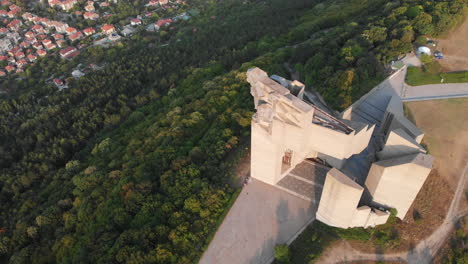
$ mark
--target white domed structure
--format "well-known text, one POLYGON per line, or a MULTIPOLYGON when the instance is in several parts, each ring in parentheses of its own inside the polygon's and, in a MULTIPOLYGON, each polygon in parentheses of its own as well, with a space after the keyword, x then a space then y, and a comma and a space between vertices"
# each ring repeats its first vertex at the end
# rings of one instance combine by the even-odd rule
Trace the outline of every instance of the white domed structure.
POLYGON ((418 48, 417 51, 417 55, 419 56, 423 55, 423 54, 431 56, 429 55, 431 55, 431 51, 430 48, 429 48, 425 46, 422 46, 418 48))

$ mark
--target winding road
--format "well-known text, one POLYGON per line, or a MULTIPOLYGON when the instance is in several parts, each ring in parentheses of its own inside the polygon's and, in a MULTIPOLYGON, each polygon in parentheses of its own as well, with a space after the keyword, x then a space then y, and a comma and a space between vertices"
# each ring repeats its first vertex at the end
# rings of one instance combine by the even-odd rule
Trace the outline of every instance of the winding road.
POLYGON ((321 264, 340 263, 352 261, 362 261, 366 260, 375 261, 405 261, 411 264, 429 264, 440 249, 444 244, 458 220, 468 214, 468 209, 459 210, 468 176, 468 163, 464 169, 460 177, 457 188, 447 214, 442 224, 428 237, 419 243, 416 247, 409 251, 389 254, 373 254, 360 252, 352 248, 347 242, 343 242, 334 247, 330 248, 316 263, 321 264))

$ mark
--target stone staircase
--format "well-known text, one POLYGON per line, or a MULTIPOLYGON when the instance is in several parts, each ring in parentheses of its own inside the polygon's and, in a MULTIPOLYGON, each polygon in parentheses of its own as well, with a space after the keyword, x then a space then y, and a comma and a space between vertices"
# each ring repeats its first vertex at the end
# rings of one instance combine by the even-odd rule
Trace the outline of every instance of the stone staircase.
POLYGON ((293 170, 277 183, 276 187, 296 196, 308 201, 314 202, 319 200, 327 172, 331 169, 327 167, 308 160, 304 160, 304 161, 296 166, 293 170))

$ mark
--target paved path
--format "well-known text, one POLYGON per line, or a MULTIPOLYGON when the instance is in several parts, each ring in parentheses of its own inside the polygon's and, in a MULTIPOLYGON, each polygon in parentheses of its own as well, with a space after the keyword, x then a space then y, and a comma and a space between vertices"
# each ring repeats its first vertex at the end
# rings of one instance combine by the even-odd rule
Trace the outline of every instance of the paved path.
POLYGON ((268 184, 252 179, 251 183, 245 186, 216 233, 212 241, 200 260, 199 264, 261 264, 271 262, 274 254, 274 245, 283 244, 292 240, 309 224, 315 219, 316 206, 309 201, 304 200, 268 184))
POLYGON ((405 84, 403 89, 402 100, 405 101, 419 101, 426 100, 441 99, 461 97, 468 97, 468 83, 450 83, 446 84, 436 84, 416 86, 412 86, 405 84))
POLYGON ((410 264, 430 264, 433 258, 444 244, 455 224, 460 218, 468 215, 468 210, 459 211, 460 202, 461 202, 464 196, 465 187, 468 177, 468 163, 461 174, 455 194, 443 223, 427 238, 419 243, 415 248, 410 251, 390 254, 372 254, 359 252, 351 247, 348 243, 344 242, 332 248, 328 249, 326 253, 315 263, 320 264, 325 264, 340 263, 352 261, 362 261, 366 260, 379 261, 406 261, 410 264))
MULTIPOLYGON (((447 83, 435 84, 416 86, 411 86, 405 83, 404 78, 397 80, 402 82, 396 85, 402 87, 401 92, 397 94, 402 98, 403 101, 418 101, 439 99, 443 99, 464 97, 468 97, 468 83, 447 83)), ((409 54, 401 61, 407 66, 414 66, 418 67, 422 65, 420 61, 414 54, 409 54)), ((406 77, 406 67, 403 72, 406 77)))

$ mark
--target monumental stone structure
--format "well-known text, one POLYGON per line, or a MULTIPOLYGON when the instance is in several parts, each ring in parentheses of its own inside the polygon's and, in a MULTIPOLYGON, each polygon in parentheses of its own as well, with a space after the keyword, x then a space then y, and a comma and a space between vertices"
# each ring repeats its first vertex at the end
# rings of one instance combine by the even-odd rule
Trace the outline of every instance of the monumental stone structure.
POLYGON ((251 172, 252 176, 267 183, 274 185, 297 165, 307 158, 320 158, 337 168, 341 168, 345 160, 354 154, 361 152, 368 144, 374 128, 364 124, 353 122, 345 123, 311 104, 306 103, 302 98, 304 89, 304 85, 296 81, 290 83, 287 88, 274 81, 262 70, 257 68, 249 70, 246 78, 251 85, 251 90, 257 111, 253 116, 252 125, 252 153, 251 172), (298 91, 297 96, 290 91, 298 91))
POLYGON ((390 99, 379 126, 354 120, 350 116, 349 112, 344 113, 341 117, 308 101, 304 85, 297 81, 290 81, 278 76, 269 76, 259 68, 252 68, 247 73, 247 80, 251 85, 251 93, 254 98, 256 112, 252 118, 251 161, 251 176, 266 183, 276 186, 313 202, 319 202, 316 218, 329 225, 344 228, 373 226, 385 223, 390 215, 388 209, 393 208, 397 209, 399 219, 404 217, 432 169, 432 157, 428 155, 420 143, 424 134, 417 127, 404 117, 402 102, 396 95, 390 99), (365 167, 366 175, 351 176, 344 173, 344 169, 358 165, 352 163, 363 155, 365 167), (316 197, 308 194, 313 192, 316 197))

